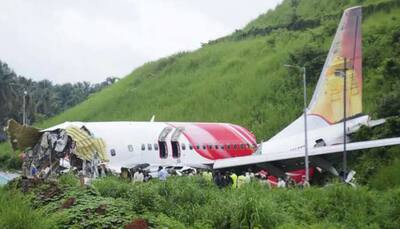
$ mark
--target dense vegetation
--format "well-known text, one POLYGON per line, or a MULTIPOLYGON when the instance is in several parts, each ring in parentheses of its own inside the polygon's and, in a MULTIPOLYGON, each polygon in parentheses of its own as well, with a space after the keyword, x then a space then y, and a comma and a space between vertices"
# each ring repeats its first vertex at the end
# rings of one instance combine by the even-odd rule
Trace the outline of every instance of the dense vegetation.
MULTIPOLYGON (((327 53, 343 9, 360 4, 364 6, 362 30, 363 40, 364 111, 376 118, 393 116, 385 125, 374 129, 364 128, 354 136, 355 140, 400 136, 400 2, 395 0, 300 0, 286 0, 274 10, 268 12, 229 36, 210 42, 194 52, 184 52, 145 64, 117 83, 90 97, 79 105, 45 121, 36 124, 41 127, 48 126, 68 120, 96 121, 113 120, 148 120, 154 113, 157 120, 232 122, 245 126, 255 133, 259 140, 268 138, 300 115, 302 104, 301 78, 298 72, 282 68, 284 63, 307 66, 309 83, 308 94, 310 98, 327 53)), ((73 177, 62 177, 60 193, 50 201, 36 199, 38 195, 14 196, 24 202, 20 204, 27 212, 31 207, 40 211, 31 211, 39 218, 46 214, 50 227, 63 225, 67 227, 81 223, 95 227, 106 222, 118 227, 136 219, 146 219, 153 227, 185 228, 189 227, 198 228, 217 227, 221 228, 256 227, 269 228, 273 227, 290 228, 300 227, 321 228, 400 228, 400 178, 400 147, 389 147, 352 153, 349 167, 356 169, 358 182, 366 186, 354 189, 340 185, 304 190, 270 190, 256 184, 237 190, 220 190, 200 178, 173 179, 165 183, 130 184, 111 178, 95 181, 93 189, 81 191, 73 177), (76 202, 71 208, 59 209, 69 197, 76 197, 76 202), (100 207, 101 215, 95 211, 100 207)), ((2 144, 0 148, 0 165, 9 168, 18 168, 19 164, 15 154, 10 154, 8 145, 2 144)), ((5 199, 1 199, 2 212, 10 212, 10 217, 19 217, 6 208, 5 199)), ((49 184, 40 185, 33 191, 39 193, 49 187, 49 184)))
MULTIPOLYGON (((296 8, 296 22, 313 18, 320 18, 320 25, 308 28, 286 28, 282 26, 264 35, 253 34, 240 39, 228 39, 217 42, 213 42, 196 51, 188 53, 181 53, 146 64, 136 70, 113 86, 88 99, 81 104, 41 124, 46 126, 69 120, 148 120, 154 113, 157 120, 206 121, 232 122, 244 125, 255 133, 259 139, 269 138, 301 113, 302 100, 301 79, 298 72, 288 70, 283 67, 284 63, 304 65, 308 68, 309 86, 309 95, 311 95, 335 31, 343 9, 356 3, 349 1, 341 1, 337 4, 326 1, 286 1, 274 11, 271 11, 256 21, 266 18, 275 18, 267 21, 265 27, 273 25, 286 25, 287 21, 274 15, 284 15, 289 8, 291 13, 296 8), (313 5, 323 5, 326 13, 333 16, 327 18, 313 14, 313 5), (292 2, 299 2, 293 6, 292 2)), ((365 112, 377 116, 398 115, 399 81, 400 58, 399 21, 400 9, 396 1, 383 1, 365 14, 363 23, 364 81, 364 98, 365 112), (379 114, 378 107, 385 103, 392 108, 390 113, 385 107, 379 114)), ((246 28, 260 28, 261 22, 256 23, 256 27, 252 21, 246 28)), ((373 3, 365 1, 365 6, 373 3)))
MULTIPOLYGON (((315 0, 286 0, 274 10, 262 15, 242 29, 225 38, 210 42, 200 49, 193 52, 184 52, 145 64, 114 85, 89 98, 79 105, 55 117, 39 123, 38 126, 49 126, 68 120, 94 121, 119 120, 147 120, 155 113, 156 120, 179 121, 212 121, 237 123, 246 127, 255 133, 259 140, 268 138, 300 115, 302 103, 301 79, 299 72, 283 68, 284 63, 307 66, 308 78, 308 94, 310 98, 338 24, 343 9, 359 4, 364 5, 362 30, 363 39, 364 111, 376 118, 400 115, 400 23, 400 2, 393 0, 349 0, 345 1, 315 0)), ((7 146, 1 144, 0 152, 9 151, 7 146)))
MULTIPOLYGON (((51 183, 37 184, 25 197, 18 193, 14 194, 0 190, 7 195, 5 199, 0 196, 0 227, 5 228, 10 225, 8 220, 19 220, 13 228, 50 228, 54 227, 65 228, 99 228, 122 227, 129 223, 136 224, 145 220, 152 228, 266 228, 297 228, 301 227, 316 228, 400 228, 400 188, 384 192, 372 191, 365 188, 354 188, 337 184, 325 187, 302 190, 297 189, 287 190, 275 189, 271 190, 256 182, 237 189, 219 189, 210 182, 200 177, 181 177, 171 178, 166 182, 160 182, 156 180, 146 183, 129 183, 112 177, 96 180, 91 188, 82 188, 77 185, 77 178, 68 175, 60 178, 59 183, 51 183), (20 208, 24 210, 25 218, 14 211, 14 203, 10 205, 18 197, 17 204, 23 204, 20 208), (40 223, 37 227, 34 223, 40 223)), ((14 190, 12 186, 7 189, 14 190)))
POLYGON ((114 77, 109 77, 103 82, 95 84, 85 82, 58 84, 53 84, 50 80, 34 81, 23 76, 19 76, 5 63, 0 60, 0 142, 5 140, 5 135, 2 128, 6 125, 6 121, 11 118, 17 120, 22 123, 23 115, 23 97, 25 97, 26 103, 26 119, 27 123, 32 123, 46 119, 55 115, 85 100, 89 95, 99 91, 103 88, 112 84, 118 79, 114 77), (23 94, 26 90, 26 95, 23 94))

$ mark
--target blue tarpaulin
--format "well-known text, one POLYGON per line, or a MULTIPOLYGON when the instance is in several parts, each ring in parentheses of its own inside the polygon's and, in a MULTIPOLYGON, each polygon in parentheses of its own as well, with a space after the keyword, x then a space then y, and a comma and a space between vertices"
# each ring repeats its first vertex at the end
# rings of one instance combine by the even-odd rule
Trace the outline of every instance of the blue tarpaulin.
POLYGON ((4 185, 5 184, 10 180, 18 176, 18 174, 8 173, 0 172, 0 185, 4 185))

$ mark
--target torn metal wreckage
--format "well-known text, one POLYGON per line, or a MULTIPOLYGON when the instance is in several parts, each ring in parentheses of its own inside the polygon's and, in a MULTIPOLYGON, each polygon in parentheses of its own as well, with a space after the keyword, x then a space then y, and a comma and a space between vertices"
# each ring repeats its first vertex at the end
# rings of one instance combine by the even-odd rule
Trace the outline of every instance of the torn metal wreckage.
POLYGON ((75 171, 81 176, 92 178, 104 175, 106 171, 105 164, 108 160, 105 142, 100 138, 96 138, 86 127, 67 126, 69 127, 49 130, 42 130, 32 127, 21 125, 14 120, 9 120, 6 128, 10 142, 14 151, 21 150, 20 158, 23 160, 22 169, 22 177, 31 177, 46 178, 56 176, 67 171, 75 171))

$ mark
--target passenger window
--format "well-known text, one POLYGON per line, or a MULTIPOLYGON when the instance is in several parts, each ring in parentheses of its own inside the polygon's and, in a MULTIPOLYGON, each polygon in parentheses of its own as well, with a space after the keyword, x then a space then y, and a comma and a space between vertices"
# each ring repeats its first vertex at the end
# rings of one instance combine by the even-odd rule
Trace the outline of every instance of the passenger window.
POLYGON ((141 150, 144 151, 145 149, 145 144, 142 144, 141 146, 141 150))
POLYGON ((152 145, 150 144, 148 144, 148 149, 149 151, 152 150, 152 145))
POLYGON ((190 150, 193 150, 193 146, 191 145, 189 145, 190 150))
POLYGON ((224 149, 224 145, 221 145, 220 148, 223 149, 224 149))
POLYGON ((217 149, 218 151, 219 147, 218 145, 213 146, 216 148, 214 149, 217 149))
POLYGON ((182 146, 182 150, 186 150, 186 146, 183 142, 181 148, 182 146))
POLYGON ((235 149, 237 149, 237 144, 234 144, 233 147, 235 149))
POLYGON ((200 145, 197 145, 196 148, 199 149, 200 149, 200 145))
POLYGON ((212 149, 212 145, 208 145, 208 148, 211 149, 212 149))
POLYGON ((111 149, 110 152, 111 156, 116 156, 116 152, 115 149, 111 149))
POLYGON ((133 146, 132 145, 128 145, 128 148, 129 152, 133 152, 133 146))
POLYGON ((243 149, 244 149, 244 144, 240 144, 240 148, 243 149))
POLYGON ((227 144, 227 148, 228 150, 232 147, 231 146, 230 144, 227 144))
POLYGON ((158 144, 155 143, 154 146, 154 150, 158 150, 159 148, 158 149, 158 144))
POLYGON ((206 145, 204 145, 202 146, 203 150, 206 150, 206 145))

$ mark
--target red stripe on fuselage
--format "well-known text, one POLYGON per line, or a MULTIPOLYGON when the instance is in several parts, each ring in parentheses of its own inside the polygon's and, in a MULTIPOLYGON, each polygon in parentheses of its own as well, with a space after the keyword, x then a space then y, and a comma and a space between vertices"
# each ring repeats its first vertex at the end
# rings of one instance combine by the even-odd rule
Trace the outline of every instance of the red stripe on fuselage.
POLYGON ((255 138, 251 139, 242 136, 235 132, 235 130, 228 127, 227 125, 234 126, 230 124, 214 123, 178 123, 170 126, 183 127, 184 129, 183 134, 188 140, 193 147, 196 152, 203 157, 212 160, 233 157, 251 155, 254 151, 253 147, 248 147, 248 142, 256 142, 255 138), (202 148, 206 145, 206 149, 202 148))
POLYGON ((255 145, 257 145, 255 136, 251 132, 244 128, 240 126, 236 125, 230 125, 238 131, 248 140, 250 144, 255 145))

